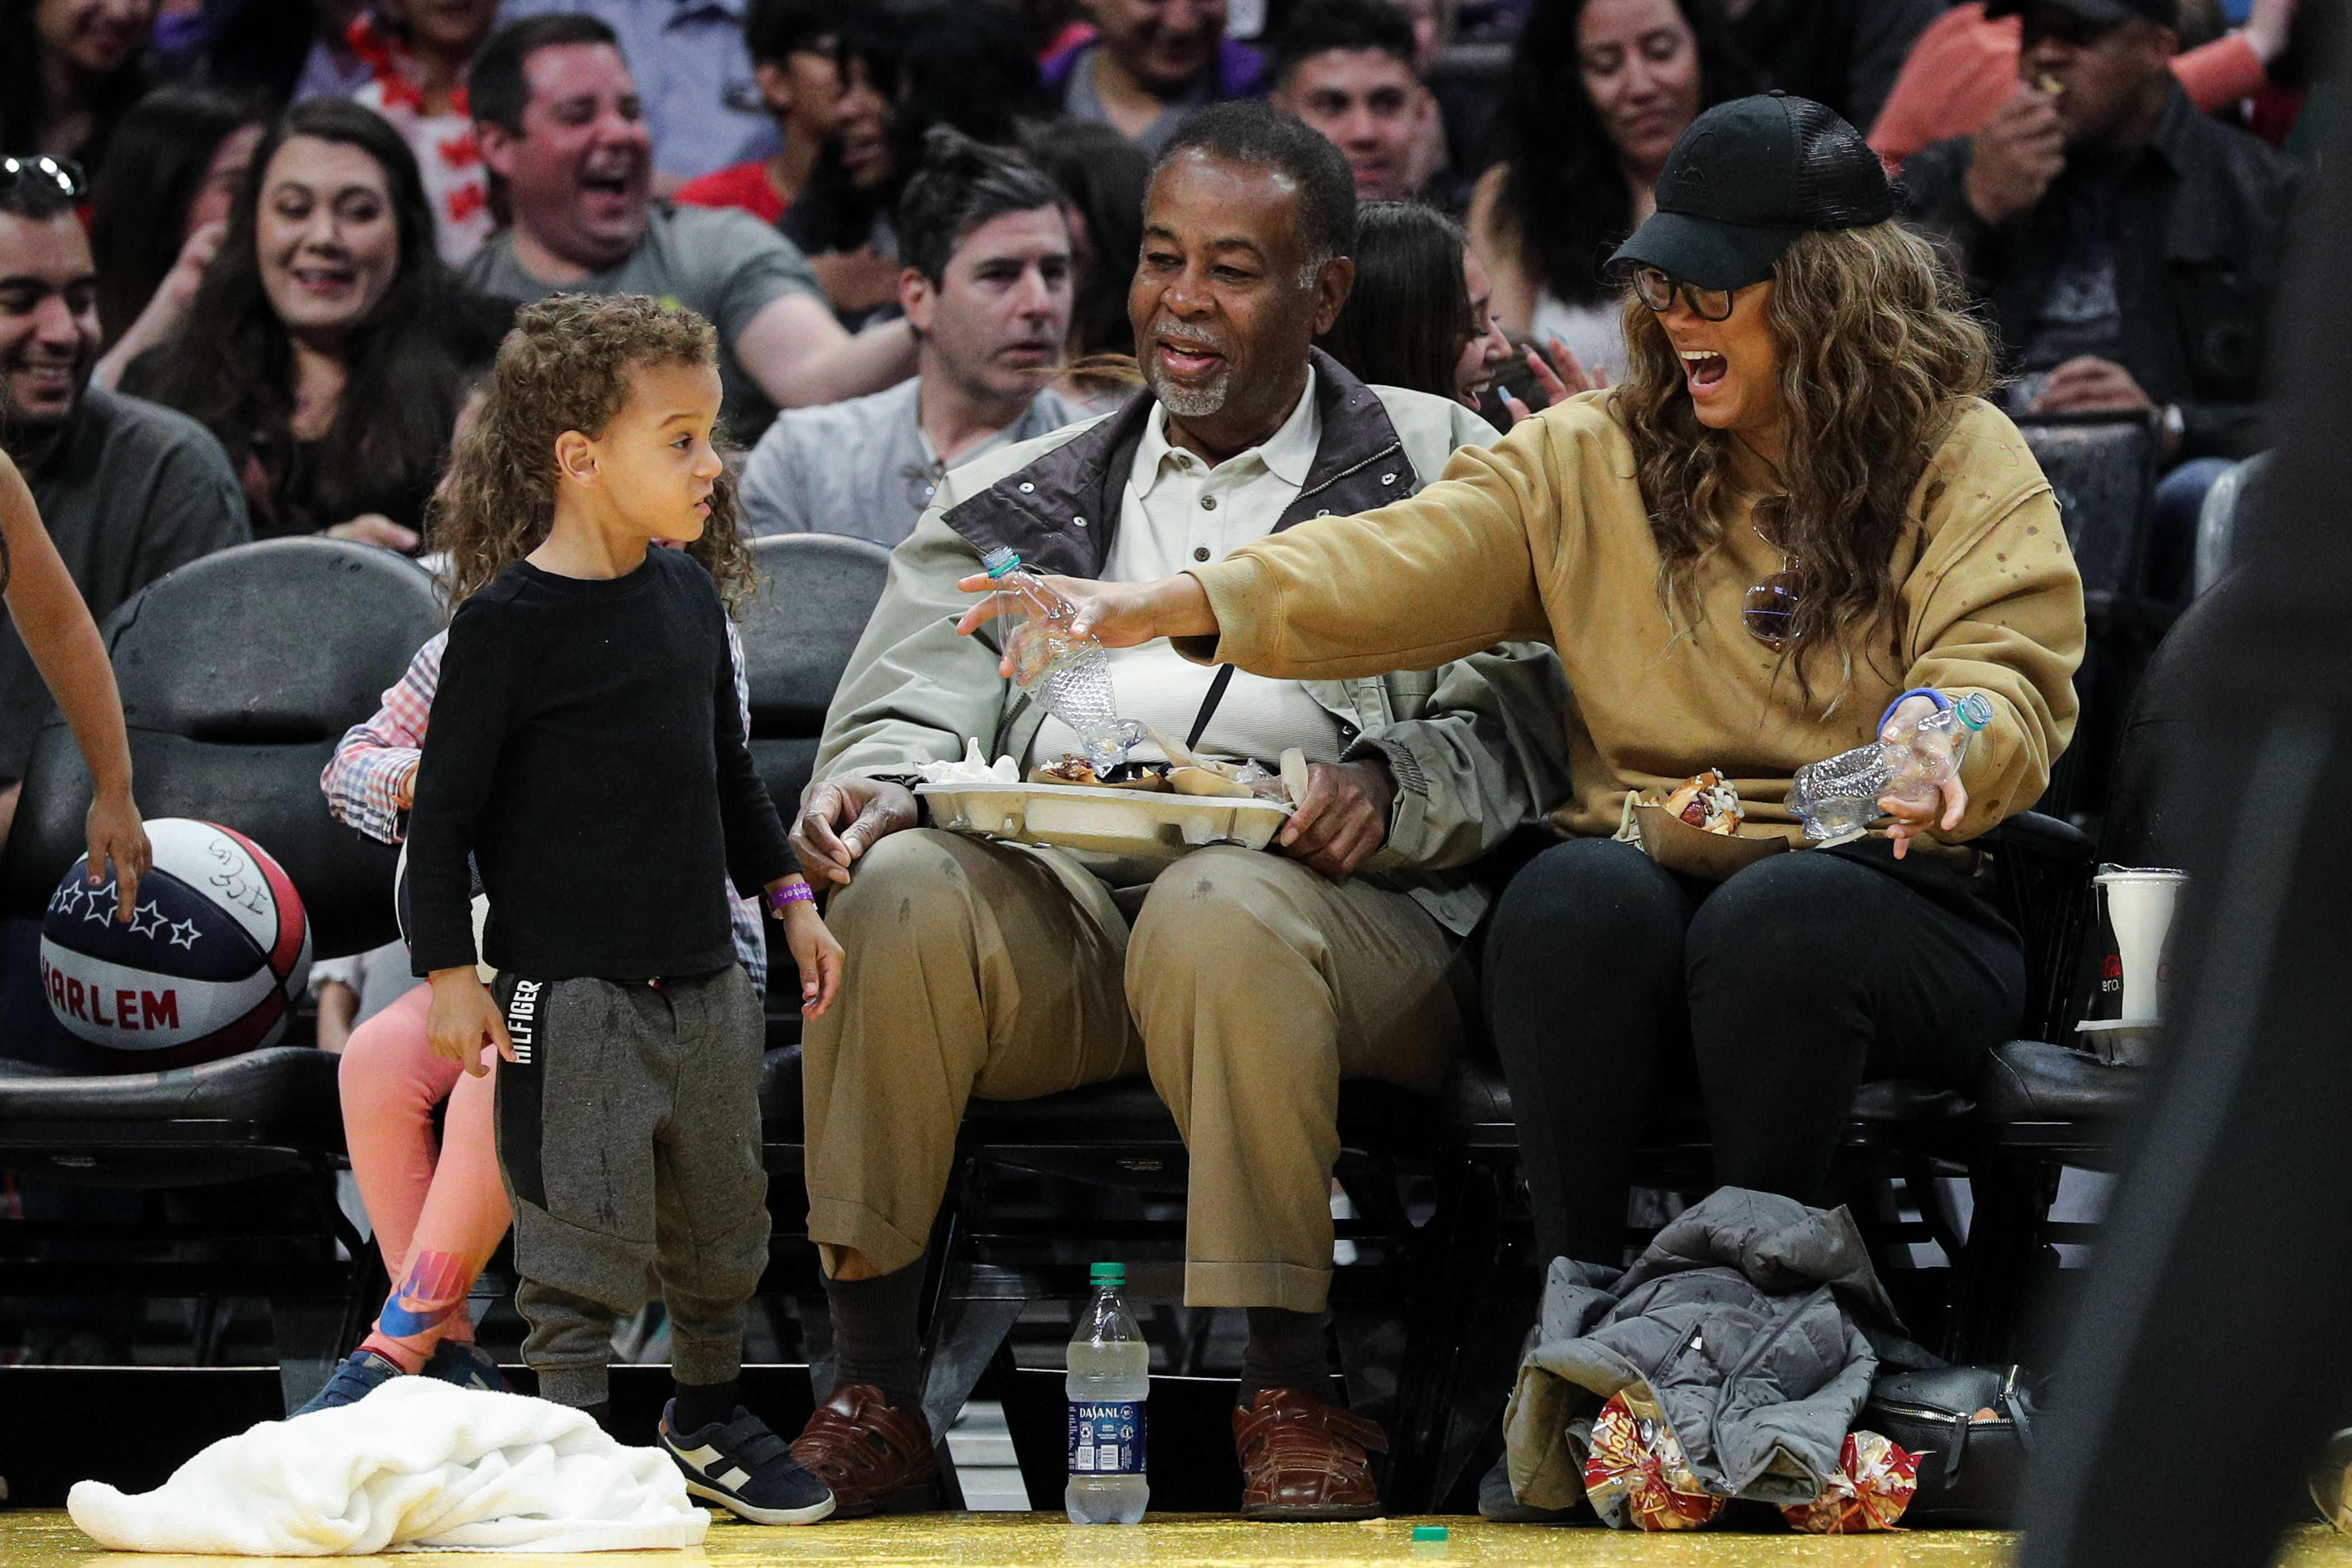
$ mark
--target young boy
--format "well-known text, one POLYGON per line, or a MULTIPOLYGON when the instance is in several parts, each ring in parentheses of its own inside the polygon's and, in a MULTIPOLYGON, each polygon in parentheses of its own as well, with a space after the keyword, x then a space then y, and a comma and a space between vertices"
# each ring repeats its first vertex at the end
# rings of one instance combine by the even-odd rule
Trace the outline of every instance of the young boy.
POLYGON ((454 615, 420 765, 409 835, 414 966, 432 981, 431 1047, 478 1074, 486 1040, 502 1058, 496 1091, 499 1159, 514 1212, 525 1354, 545 1397, 608 1417, 607 1365, 615 1319, 643 1305, 651 1269, 671 1318, 676 1389, 660 1433, 693 1491, 759 1523, 810 1523, 833 1510, 834 1498, 736 1398, 745 1306, 766 1265, 769 1228, 756 1093, 763 1038, 762 1009, 733 952, 719 878, 766 893, 798 958, 814 954, 827 992, 840 968, 741 737, 721 595, 749 587, 749 557, 735 531, 732 492, 710 438, 721 403, 713 331, 698 316, 639 297, 562 296, 526 309, 501 351, 441 496, 437 539, 450 550, 454 615), (490 905, 482 954, 497 970, 496 996, 476 978, 467 855, 473 854, 490 905))

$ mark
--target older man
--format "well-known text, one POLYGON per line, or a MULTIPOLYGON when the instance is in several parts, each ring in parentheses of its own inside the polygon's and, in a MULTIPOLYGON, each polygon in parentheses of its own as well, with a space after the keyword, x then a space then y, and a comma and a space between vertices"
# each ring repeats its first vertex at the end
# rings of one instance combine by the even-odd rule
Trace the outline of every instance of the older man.
POLYGON ((1024 1099, 1149 1070, 1192 1152, 1186 1301, 1248 1309, 1249 1338, 1235 1431, 1253 1517, 1312 1520, 1364 1517, 1379 1509, 1367 1453, 1385 1446, 1376 1424, 1324 1404, 1337 1085, 1359 1074, 1435 1090, 1464 1038, 1455 956, 1486 901, 1465 868, 1560 789, 1557 714, 1567 699, 1549 650, 1503 649, 1429 672, 1332 682, 1216 681, 1162 643, 1113 656, 1121 712, 1226 755, 1271 759, 1297 747, 1312 761, 1307 794, 1272 853, 1207 847, 1165 873, 920 828, 911 770, 978 741, 992 753, 1053 763, 1076 738, 999 676, 997 651, 952 629, 982 550, 1002 543, 1048 572, 1131 580, 1207 561, 1297 521, 1407 495, 1490 430, 1449 400, 1363 384, 1308 343, 1339 310, 1352 278, 1353 176, 1336 148, 1296 120, 1256 103, 1202 110, 1168 143, 1151 184, 1129 308, 1150 392, 1111 416, 953 470, 908 541, 835 700, 793 839, 813 880, 839 885, 829 915, 852 956, 842 997, 804 1036, 810 1231, 824 1257, 841 1383, 793 1450, 834 1487, 844 1512, 919 1498, 930 1480, 930 1440, 918 1402, 916 1321, 923 1255, 968 1098, 1024 1099))
POLYGON ((1076 422, 1085 413, 1045 386, 1061 363, 1072 306, 1072 240, 1058 186, 1019 153, 982 145, 950 127, 939 127, 899 205, 900 303, 918 341, 919 375, 898 386, 847 402, 783 413, 759 441, 744 469, 739 492, 745 521, 754 534, 821 531, 853 535, 893 547, 908 536, 948 469, 1076 422))
POLYGON ((852 338, 837 323, 804 257, 789 240, 747 213, 657 204, 648 198, 653 149, 637 86, 611 27, 594 16, 557 12, 516 22, 490 37, 477 57, 469 79, 469 101, 485 164, 505 183, 513 225, 487 242, 466 269, 467 282, 484 294, 527 302, 558 292, 636 293, 674 300, 709 319, 719 330, 725 416, 738 440, 755 440, 778 407, 822 404, 877 390, 913 372, 912 342, 903 323, 889 323, 852 338))

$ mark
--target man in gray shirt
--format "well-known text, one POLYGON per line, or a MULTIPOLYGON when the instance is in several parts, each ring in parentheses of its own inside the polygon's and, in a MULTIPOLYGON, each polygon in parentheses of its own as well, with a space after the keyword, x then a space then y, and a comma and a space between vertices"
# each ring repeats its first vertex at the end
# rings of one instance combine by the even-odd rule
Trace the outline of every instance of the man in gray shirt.
POLYGON ((756 447, 742 475, 739 495, 750 531, 757 534, 830 531, 895 546, 910 533, 945 472, 987 452, 1076 423, 1086 413, 1045 387, 1062 358, 1072 310, 1072 245, 1059 191, 1051 179, 1017 153, 982 145, 950 128, 932 131, 924 164, 909 182, 900 207, 900 301, 918 344, 918 377, 886 391, 829 406, 791 410, 779 417, 756 447))
MULTIPOLYGON (((15 184, 0 188, 0 441, 25 475, 42 519, 93 616, 100 622, 147 584, 194 558, 251 539, 244 498, 219 445, 198 423, 176 412, 89 384, 101 340, 91 250, 73 208, 83 194, 63 166, 29 159, 15 184)), ((54 711, 47 688, 5 615, 0 615, 0 844, 5 839, 35 736, 54 711)))
POLYGON ((904 322, 885 323, 852 338, 837 322, 805 258, 790 241, 747 213, 676 206, 649 200, 654 150, 635 79, 608 25, 592 16, 558 13, 529 17, 502 29, 484 45, 469 74, 469 101, 485 164, 505 183, 513 225, 484 245, 466 269, 466 282, 480 292, 525 303, 558 292, 645 294, 682 305, 710 320, 719 331, 726 421, 738 440, 755 440, 778 408, 828 403, 889 386, 913 370, 912 343, 904 322))

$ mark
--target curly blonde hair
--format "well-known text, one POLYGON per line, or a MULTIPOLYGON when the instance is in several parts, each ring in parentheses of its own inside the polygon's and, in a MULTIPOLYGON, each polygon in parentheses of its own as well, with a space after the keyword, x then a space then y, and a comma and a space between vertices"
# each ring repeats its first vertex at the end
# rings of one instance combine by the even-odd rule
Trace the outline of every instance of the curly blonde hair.
MULTIPOLYGON (((1930 243, 1895 223, 1802 234, 1776 263, 1767 323, 1775 348, 1783 424, 1782 493, 1758 500, 1752 521, 1794 560, 1797 600, 1783 658, 1810 702, 1809 658, 1834 650, 1841 693, 1852 679, 1854 656, 1883 633, 1897 674, 1902 667, 1895 558, 1911 527, 1908 500, 1963 399, 1982 395, 1995 384, 1995 350, 1955 273, 1930 243)), ((1624 318, 1630 374, 1614 395, 1636 457, 1638 479, 1661 556, 1661 599, 1696 626, 1700 567, 1740 518, 1733 432, 1708 428, 1697 419, 1677 354, 1656 314, 1629 294, 1624 318)))
MULTIPOLYGON (((431 544, 449 554, 443 585, 451 610, 544 542, 554 520, 556 440, 568 429, 598 437, 620 411, 631 391, 630 371, 641 367, 716 364, 717 335, 710 324, 694 312, 643 296, 558 295, 522 309, 497 355, 477 407, 454 446, 450 466, 428 511, 431 544)), ((733 474, 726 471, 717 479, 704 531, 685 552, 709 570, 731 616, 737 614, 754 590, 752 556, 740 533, 733 474)))

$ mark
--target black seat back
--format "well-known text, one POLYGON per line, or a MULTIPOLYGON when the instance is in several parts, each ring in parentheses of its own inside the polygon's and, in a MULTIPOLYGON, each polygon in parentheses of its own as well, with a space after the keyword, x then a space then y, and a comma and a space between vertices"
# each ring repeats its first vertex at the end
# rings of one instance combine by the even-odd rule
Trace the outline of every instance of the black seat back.
POLYGON ((2158 614, 2146 599, 2147 530, 2161 447, 2159 428, 2149 416, 2100 415, 2021 416, 2017 425, 2053 489, 2084 586, 2090 642, 2074 682, 2082 706, 2074 744, 2058 761, 2038 808, 2060 818, 2095 815, 2103 806, 2107 788, 2107 765, 2149 637, 2145 628, 2158 614))
POLYGON ((794 534, 762 538, 753 544, 760 586, 740 626, 751 702, 751 757, 780 814, 790 819, 808 782, 828 707, 852 653, 882 592, 889 564, 889 551, 868 541, 830 534, 794 534))
POLYGON ((2127 866, 2179 867, 2188 845, 2189 810, 2195 803, 2181 797, 2180 790, 2199 774, 2189 750, 2196 742, 2191 694, 2245 626, 2242 605, 2248 591, 2245 573, 2233 571, 2189 605, 2158 647, 2147 666, 2128 716, 2122 725, 2101 848, 2103 859, 2127 866))
MULTIPOLYGON (((241 546, 197 560, 152 584, 116 611, 103 629, 128 720, 139 806, 147 817, 187 816, 219 822, 251 837, 280 863, 302 897, 320 958, 362 952, 395 937, 391 885, 396 852, 333 821, 318 779, 345 730, 368 717, 441 620, 431 577, 414 562, 383 549, 322 538, 288 538, 241 546)), ((0 876, 0 895, 12 911, 36 916, 86 842, 82 823, 92 794, 87 771, 65 725, 53 721, 37 740, 0 876)))
POLYGON ((2086 601, 2106 605, 2116 596, 2138 596, 2145 584, 2147 521, 2153 498, 2161 441, 2155 422, 2143 415, 2098 415, 2021 416, 2016 423, 2057 496, 2065 531, 2084 583, 2086 601))

